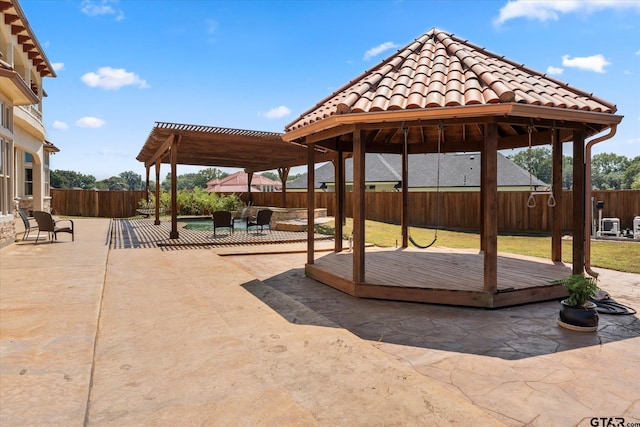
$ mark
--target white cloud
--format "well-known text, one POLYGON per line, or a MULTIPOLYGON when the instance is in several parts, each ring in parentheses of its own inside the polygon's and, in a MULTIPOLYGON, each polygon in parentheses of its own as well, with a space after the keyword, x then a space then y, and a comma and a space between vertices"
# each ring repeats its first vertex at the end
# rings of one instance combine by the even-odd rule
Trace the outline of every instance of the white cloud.
POLYGON ((498 17, 494 19, 494 25, 500 25, 511 19, 522 18, 541 21, 558 20, 562 14, 577 13, 590 14, 599 11, 609 9, 634 9, 640 12, 640 2, 625 0, 510 0, 500 9, 498 17))
POLYGON ((55 72, 60 71, 64 69, 64 63, 60 62, 56 62, 58 63, 52 63, 52 66, 55 72))
POLYGON ((148 88, 149 86, 146 81, 141 79, 138 75, 121 68, 103 67, 98 69, 97 73, 91 72, 85 74, 80 78, 85 84, 91 87, 99 87, 105 89, 118 89, 124 86, 133 85, 137 86, 139 88, 148 88))
POLYGON ((124 12, 120 9, 111 5, 119 3, 117 0, 83 0, 81 4, 81 8, 82 12, 89 16, 113 15, 116 21, 120 21, 124 19, 124 12))
POLYGON ((76 126, 80 127, 91 128, 99 128, 105 125, 107 123, 106 122, 102 120, 95 117, 87 116, 76 121, 76 126))
POLYGON ((640 50, 639 50, 635 52, 635 55, 640 55, 640 50))
POLYGON ((386 42, 379 45, 368 50, 365 54, 363 58, 364 60, 368 60, 380 54, 385 51, 398 47, 398 45, 392 42, 386 42))
POLYGON ((559 67, 549 66, 547 69, 547 74, 552 75, 560 75, 563 73, 564 69, 559 67))
POLYGON ((214 34, 217 30, 218 26, 218 22, 216 20, 212 19, 206 19, 205 21, 207 29, 207 33, 210 34, 214 34))
POLYGON ((69 126, 65 123, 57 120, 55 120, 52 125, 54 129, 61 130, 66 130, 68 127, 69 126))
POLYGON ((604 73, 606 70, 603 68, 611 64, 600 54, 584 57, 578 57, 570 58, 569 55, 562 55, 562 65, 566 67, 574 67, 582 70, 591 71, 599 73, 604 73))
POLYGON ((278 106, 278 107, 270 109, 268 112, 259 114, 261 116, 271 119, 279 118, 287 116, 292 113, 291 112, 291 111, 288 107, 284 106, 278 106))

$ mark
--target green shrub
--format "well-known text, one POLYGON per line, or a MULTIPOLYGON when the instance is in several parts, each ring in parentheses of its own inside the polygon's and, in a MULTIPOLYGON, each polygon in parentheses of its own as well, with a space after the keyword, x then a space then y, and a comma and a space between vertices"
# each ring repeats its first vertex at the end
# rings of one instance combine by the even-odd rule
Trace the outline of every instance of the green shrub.
POLYGON ((583 306, 599 289, 596 278, 583 275, 573 275, 568 278, 562 279, 555 282, 563 285, 566 289, 569 295, 566 301, 570 306, 583 306))
MULTIPOLYGON (((211 193, 199 188, 192 190, 179 190, 177 193, 177 201, 178 215, 183 216, 207 216, 218 210, 235 211, 242 205, 241 201, 235 194, 227 196, 220 196, 215 193, 211 193)), ((161 210, 167 213, 171 211, 171 196, 170 192, 160 192, 160 206, 161 210)), ((149 207, 155 207, 155 194, 150 194, 149 207)), ((147 204, 144 199, 139 202, 141 207, 147 204)))

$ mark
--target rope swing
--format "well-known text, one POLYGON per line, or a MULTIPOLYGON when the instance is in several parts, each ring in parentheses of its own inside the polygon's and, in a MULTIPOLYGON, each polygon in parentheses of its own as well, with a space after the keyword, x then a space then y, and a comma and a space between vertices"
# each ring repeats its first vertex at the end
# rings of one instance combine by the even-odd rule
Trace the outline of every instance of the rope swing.
MULTIPOLYGON (((530 208, 535 208, 536 204, 535 195, 549 195, 547 202, 548 207, 556 207, 556 201, 554 196, 553 191, 535 191, 532 183, 533 177, 532 168, 533 170, 532 161, 532 135, 533 125, 528 125, 528 140, 529 144, 528 153, 529 179, 530 177, 530 193, 529 197, 527 201, 527 206, 530 208)), ((551 145, 553 146, 554 142, 555 128, 551 128, 551 145)), ((553 175, 553 169, 552 171, 552 177, 553 175)))
MULTIPOLYGON (((433 240, 428 245, 422 245, 416 242, 412 237, 410 233, 409 226, 407 227, 408 237, 409 241, 416 247, 422 249, 426 249, 430 247, 435 243, 437 239, 439 219, 439 207, 440 169, 441 142, 444 128, 442 121, 440 121, 438 127, 438 135, 437 158, 437 174, 436 197, 436 226, 433 240)), ((404 152, 408 157, 408 150, 407 139, 408 129, 403 126, 404 140, 404 152)))

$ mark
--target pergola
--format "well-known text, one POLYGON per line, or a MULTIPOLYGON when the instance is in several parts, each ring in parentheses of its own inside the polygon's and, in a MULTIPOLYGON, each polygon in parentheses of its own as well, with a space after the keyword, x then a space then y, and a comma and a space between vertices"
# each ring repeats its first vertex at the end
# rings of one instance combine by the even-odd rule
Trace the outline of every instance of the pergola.
MULTIPOLYGON (((251 180, 254 172, 277 169, 283 184, 283 205, 286 197, 286 180, 291 167, 307 164, 307 148, 283 141, 281 133, 225 128, 199 125, 156 122, 136 159, 145 163, 147 188, 149 184, 150 168, 155 165, 156 184, 160 182, 160 167, 162 163, 170 164, 172 177, 177 177, 177 165, 212 166, 238 168, 244 169, 249 175, 247 192, 251 193, 251 180)), ((170 234, 171 239, 179 238, 177 227, 177 192, 176 183, 177 179, 173 178, 171 182, 171 206, 172 228, 170 234)), ((156 185, 155 223, 160 225, 159 214, 159 192, 160 186, 156 185)), ((318 157, 322 159, 327 156, 326 151, 319 147, 318 157)))
MULTIPOLYGON (((307 275, 355 296, 489 307, 496 307, 559 297, 565 292, 562 286, 534 280, 522 287, 501 283, 498 276, 498 235, 497 150, 551 144, 553 164, 552 191, 557 203, 550 214, 553 219, 551 259, 561 264, 562 144, 571 141, 573 154, 573 274, 582 274, 589 266, 587 215, 591 145, 611 137, 623 116, 615 115, 615 105, 437 29, 428 32, 329 96, 287 126, 283 140, 306 146, 308 151, 308 194, 309 225, 307 275), (403 159, 402 247, 408 247, 408 229, 407 154, 445 152, 481 151, 481 284, 477 290, 471 282, 464 288, 458 288, 459 283, 437 278, 449 275, 441 261, 430 261, 427 254, 419 262, 430 267, 418 273, 423 276, 410 285, 389 286, 378 278, 370 280, 369 270, 375 269, 372 263, 365 263, 365 153, 398 153, 403 159), (312 221, 314 206, 314 165, 318 148, 332 153, 336 171, 336 255, 342 251, 342 227, 345 209, 344 158, 351 153, 354 159, 353 254, 340 257, 332 264, 329 256, 315 261, 312 221), (608 129, 609 133, 585 144, 586 139, 608 129), (341 261, 349 264, 352 271, 339 273, 341 261)), ((399 256, 384 266, 388 269, 396 268, 399 275, 411 275, 412 266, 402 265, 399 256)), ((459 282, 465 282, 465 271, 460 271, 459 282)), ((527 281, 531 272, 522 272, 523 281, 527 281)), ((375 263, 386 262, 384 258, 377 257, 375 263)))

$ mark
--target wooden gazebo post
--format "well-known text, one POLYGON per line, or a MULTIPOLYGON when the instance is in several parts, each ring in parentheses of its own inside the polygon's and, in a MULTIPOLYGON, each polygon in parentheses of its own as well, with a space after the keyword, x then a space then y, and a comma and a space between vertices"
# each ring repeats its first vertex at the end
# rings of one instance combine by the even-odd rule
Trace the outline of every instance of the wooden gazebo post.
POLYGON ((308 167, 307 176, 307 264, 314 264, 314 260, 315 256, 314 251, 314 223, 315 201, 315 143, 309 142, 307 148, 308 152, 307 161, 307 169, 308 167))
POLYGON ((338 144, 338 149, 336 150, 334 163, 335 171, 334 183, 335 187, 335 208, 334 219, 335 225, 334 232, 335 230, 334 239, 335 243, 334 248, 335 252, 341 252, 343 249, 343 228, 345 217, 345 162, 344 153, 341 145, 338 144))
POLYGON ((497 128, 496 122, 485 123, 485 130, 484 147, 481 160, 482 166, 481 176, 482 200, 481 202, 483 206, 482 213, 482 234, 481 238, 483 243, 484 259, 484 291, 494 293, 497 291, 497 235, 498 231, 497 210, 497 128))
POLYGON ((402 149, 402 174, 401 178, 402 180, 401 184, 402 198, 401 224, 402 242, 402 247, 407 249, 408 245, 409 212, 408 176, 408 148, 405 142, 402 149))
POLYGON ((563 210, 562 197, 563 186, 562 177, 562 159, 563 155, 562 150, 562 143, 560 140, 560 131, 553 128, 552 162, 552 193, 556 203, 552 210, 552 253, 551 257, 552 261, 558 262, 562 261, 562 214, 563 210))
POLYGON ((585 265, 584 249, 585 243, 585 157, 585 133, 584 128, 573 130, 573 232, 573 274, 583 274, 585 265))
POLYGON ((360 129, 355 129, 353 136, 353 238, 353 282, 357 284, 365 282, 365 161, 366 148, 363 133, 360 129))

